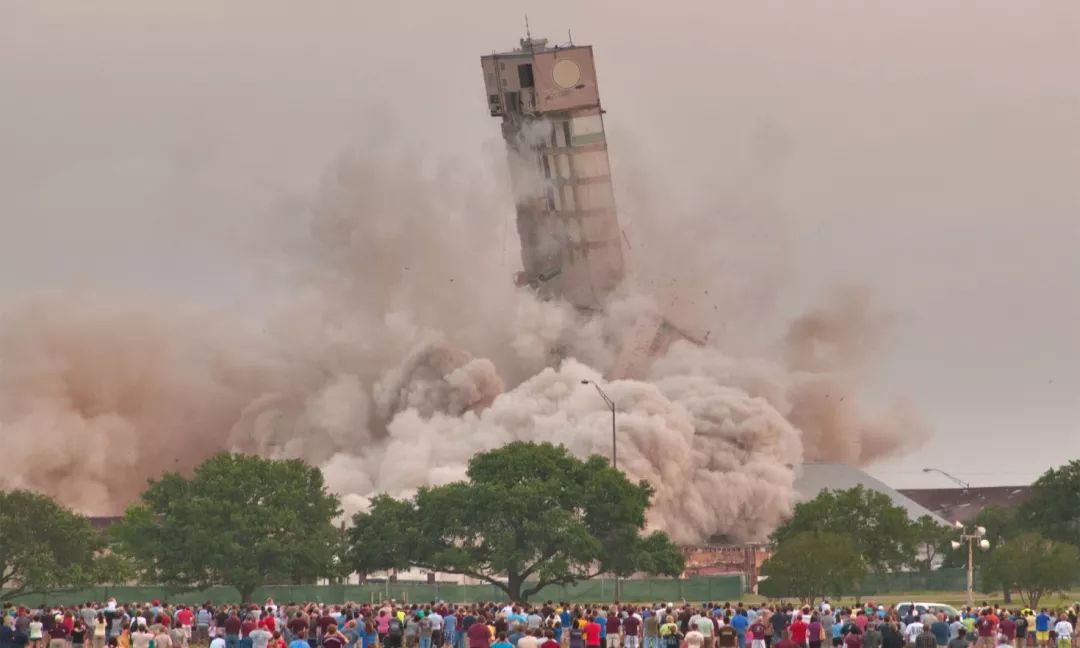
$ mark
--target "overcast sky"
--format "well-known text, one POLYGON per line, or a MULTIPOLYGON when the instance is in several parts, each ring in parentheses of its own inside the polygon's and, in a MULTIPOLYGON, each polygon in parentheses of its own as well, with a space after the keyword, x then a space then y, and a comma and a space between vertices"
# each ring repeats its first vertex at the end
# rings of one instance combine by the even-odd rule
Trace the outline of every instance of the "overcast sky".
MULTIPOLYGON (((780 278, 769 328, 816 302, 836 283, 865 285, 895 319, 873 390, 884 399, 909 398, 935 433, 929 443, 871 471, 893 486, 947 486, 947 480, 921 474, 922 466, 941 467, 976 484, 1025 483, 1048 467, 1080 454, 1080 4, 1071 1, 707 2, 625 0, 324 2, 52 2, 5 0, 0 11, 0 307, 43 290, 77 287, 84 294, 142 292, 221 304, 249 301, 256 267, 243 252, 264 216, 289 196, 309 192, 336 159, 375 137, 389 137, 431 159, 483 160, 500 147, 497 123, 487 115, 478 56, 515 46, 527 11, 534 35, 594 45, 621 205, 647 194, 659 220, 668 206, 714 218, 751 219, 769 213, 753 258, 730 269, 750 285, 780 278), (764 199, 740 211, 739 197, 763 155, 772 160, 764 199)), ((723 255, 729 241, 705 241, 723 255)))

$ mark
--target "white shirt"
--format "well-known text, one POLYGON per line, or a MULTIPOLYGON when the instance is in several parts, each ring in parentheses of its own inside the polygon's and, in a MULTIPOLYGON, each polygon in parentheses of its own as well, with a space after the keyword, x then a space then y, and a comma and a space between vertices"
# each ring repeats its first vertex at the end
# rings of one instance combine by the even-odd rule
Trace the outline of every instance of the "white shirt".
POLYGON ((444 619, 441 615, 436 612, 433 612, 427 617, 431 623, 432 629, 434 631, 442 631, 444 624, 444 619))
POLYGON ((1053 627, 1059 639, 1071 639, 1073 628, 1072 624, 1066 620, 1061 620, 1053 627))
POLYGON ((536 638, 532 636, 526 635, 517 640, 516 648, 538 648, 538 642, 536 638))
POLYGON ((691 630, 686 634, 685 639, 688 648, 699 648, 704 645, 705 636, 697 630, 691 630))
POLYGON ((266 648, 273 636, 270 632, 263 628, 258 628, 249 634, 249 638, 251 639, 253 648, 266 648))
POLYGON ((918 636, 918 635, 922 633, 924 627, 923 623, 919 621, 915 621, 904 628, 904 635, 908 642, 913 643, 918 636))
POLYGON ((209 648, 226 648, 226 640, 222 637, 216 637, 209 643, 209 648))

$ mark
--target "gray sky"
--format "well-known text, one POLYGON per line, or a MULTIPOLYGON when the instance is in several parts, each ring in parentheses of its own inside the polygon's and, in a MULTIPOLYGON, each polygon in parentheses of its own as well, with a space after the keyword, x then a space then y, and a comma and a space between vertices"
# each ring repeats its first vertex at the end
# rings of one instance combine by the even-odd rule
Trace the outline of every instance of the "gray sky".
POLYGON ((732 219, 759 238, 743 256, 715 241, 718 257, 732 252, 731 275, 769 293, 772 329, 840 283, 865 284, 895 319, 873 391, 884 399, 910 398, 935 432, 930 443, 872 471, 895 487, 948 485, 919 471, 924 465, 946 468, 976 484, 1021 483, 1080 452, 1080 21, 1076 2, 696 2, 475 0, 452 2, 49 2, 8 0, 0 7, 0 305, 41 290, 77 288, 85 293, 143 292, 223 304, 250 299, 256 266, 246 255, 264 217, 290 195, 310 191, 336 158, 375 138, 393 137, 401 147, 435 159, 485 160, 500 146, 496 122, 487 116, 478 56, 515 45, 527 11, 534 35, 594 44, 621 205, 648 195, 654 218, 668 218, 668 209, 695 216, 672 219, 672 227, 701 227, 711 219, 732 219), (762 181, 753 164, 765 130, 790 143, 781 163, 762 181), (759 198, 744 202, 750 184, 759 198))

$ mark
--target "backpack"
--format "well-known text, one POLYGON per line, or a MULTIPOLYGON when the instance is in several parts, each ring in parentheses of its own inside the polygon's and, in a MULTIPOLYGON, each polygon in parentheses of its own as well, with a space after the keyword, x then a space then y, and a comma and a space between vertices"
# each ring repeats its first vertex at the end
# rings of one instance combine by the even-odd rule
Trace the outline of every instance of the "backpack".
POLYGON ((390 620, 388 627, 388 634, 392 636, 400 636, 402 632, 401 621, 395 617, 390 620))

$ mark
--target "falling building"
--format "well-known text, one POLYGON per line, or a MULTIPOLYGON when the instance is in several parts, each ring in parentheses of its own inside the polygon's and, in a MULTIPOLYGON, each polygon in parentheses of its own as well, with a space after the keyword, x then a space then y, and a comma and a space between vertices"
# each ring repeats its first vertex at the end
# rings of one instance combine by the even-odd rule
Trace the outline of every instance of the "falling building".
MULTIPOLYGON (((617 215, 592 46, 550 46, 547 40, 526 37, 515 50, 481 57, 490 115, 501 118, 516 205, 523 269, 518 275, 518 285, 530 285, 544 299, 562 299, 585 311, 600 310, 605 297, 619 285, 626 273, 623 249, 624 238, 617 215)), ((702 339, 674 325, 665 313, 643 316, 626 335, 610 378, 641 377, 653 359, 663 354, 674 340, 685 339, 700 343, 702 339)))
POLYGON ((625 273, 621 231, 616 214, 607 147, 592 48, 588 46, 549 46, 546 39, 524 38, 516 50, 481 57, 490 114, 502 119, 502 131, 508 150, 512 186, 517 203, 517 224, 521 245, 523 270, 518 276, 518 284, 531 286, 546 298, 562 298, 581 309, 599 309, 605 296, 619 284, 625 273))

